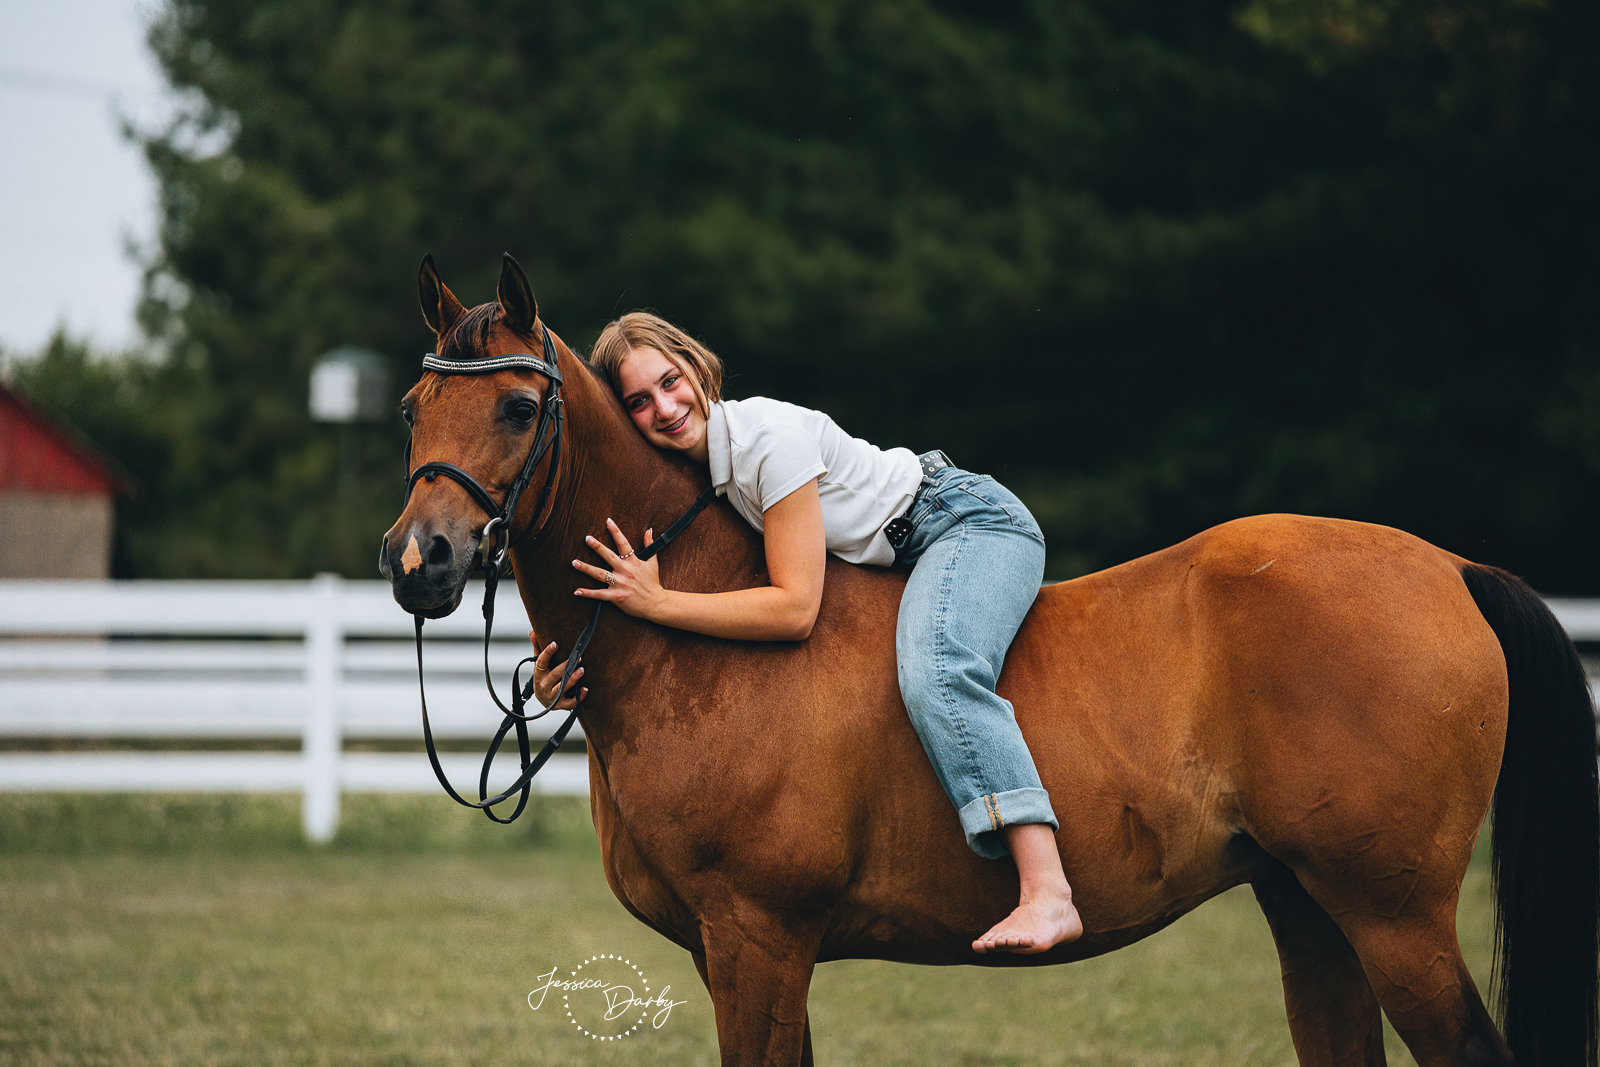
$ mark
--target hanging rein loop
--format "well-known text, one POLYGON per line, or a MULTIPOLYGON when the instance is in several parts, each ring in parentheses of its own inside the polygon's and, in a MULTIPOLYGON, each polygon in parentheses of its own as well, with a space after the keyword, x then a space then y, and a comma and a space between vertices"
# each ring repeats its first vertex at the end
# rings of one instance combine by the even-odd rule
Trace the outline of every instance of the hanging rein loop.
MULTIPOLYGON (((486 572, 484 603, 484 680, 494 703, 505 716, 486 753, 479 778, 479 800, 475 803, 462 798, 449 783, 437 754, 427 710, 422 655, 423 616, 414 616, 420 694, 425 745, 434 773, 447 794, 460 805, 481 810, 491 820, 508 825, 527 807, 533 779, 564 741, 579 713, 576 705, 536 757, 532 758, 527 723, 548 713, 567 691, 572 677, 596 629, 605 602, 601 600, 570 652, 554 699, 534 714, 523 714, 535 686, 532 678, 523 686, 519 671, 538 656, 523 657, 513 670, 510 707, 501 701, 491 678, 488 659, 494 616, 495 597, 505 557, 513 544, 535 534, 558 475, 564 431, 564 407, 560 392, 562 379, 550 329, 542 324, 544 358, 523 352, 470 361, 446 361, 431 353, 423 359, 423 368, 442 374, 482 374, 508 369, 533 369, 551 381, 527 459, 500 506, 473 476, 455 465, 439 461, 424 463, 409 471, 406 480, 407 500, 418 479, 434 480, 440 473, 459 483, 489 517, 480 536, 486 572), (487 796, 489 769, 507 733, 515 728, 523 773, 510 787, 493 797, 487 796), (521 494, 526 489, 539 462, 548 452, 552 459, 528 529, 515 538, 510 530, 521 494), (489 809, 520 792, 518 803, 511 815, 502 819, 489 809)), ((650 545, 636 551, 637 559, 649 559, 675 539, 715 497, 714 487, 707 487, 688 510, 650 545)), ((411 445, 408 438, 405 459, 409 468, 411 445)))

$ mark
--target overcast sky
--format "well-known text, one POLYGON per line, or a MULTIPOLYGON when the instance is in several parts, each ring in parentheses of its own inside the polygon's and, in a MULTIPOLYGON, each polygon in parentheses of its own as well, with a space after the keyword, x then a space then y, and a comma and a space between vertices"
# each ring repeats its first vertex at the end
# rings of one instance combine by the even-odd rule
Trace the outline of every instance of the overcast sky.
POLYGON ((0 347, 13 354, 38 349, 59 323, 105 347, 122 347, 137 338, 133 312, 141 270, 124 248, 130 240, 147 246, 155 231, 155 186, 139 150, 121 137, 119 115, 143 124, 159 123, 172 109, 161 74, 144 43, 146 25, 158 7, 154 0, 0 0, 0 167, 0 347))

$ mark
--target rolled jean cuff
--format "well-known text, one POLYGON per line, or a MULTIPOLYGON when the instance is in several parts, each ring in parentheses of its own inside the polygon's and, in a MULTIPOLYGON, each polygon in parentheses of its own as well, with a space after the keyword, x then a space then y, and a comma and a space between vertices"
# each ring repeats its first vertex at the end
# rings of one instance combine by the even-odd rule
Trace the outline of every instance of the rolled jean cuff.
POLYGON ((1000 830, 1007 826, 1035 823, 1048 824, 1054 830, 1060 829, 1045 789, 1029 787, 982 795, 962 807, 958 813, 969 847, 980 856, 993 859, 1002 858, 1009 854, 1000 830))

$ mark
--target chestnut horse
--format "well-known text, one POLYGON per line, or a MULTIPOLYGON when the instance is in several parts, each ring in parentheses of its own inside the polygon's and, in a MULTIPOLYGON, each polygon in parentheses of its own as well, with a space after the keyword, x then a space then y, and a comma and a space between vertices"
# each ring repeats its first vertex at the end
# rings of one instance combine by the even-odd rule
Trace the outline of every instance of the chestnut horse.
MULTIPOLYGON (((1597 886, 1600 844, 1592 704, 1576 651, 1550 613, 1522 581, 1381 525, 1276 514, 1229 522, 1156 554, 1043 590, 1008 654, 1001 680, 1060 818, 1059 848, 1087 929, 1082 939, 1037 956, 972 953, 971 942, 1016 902, 1016 868, 973 855, 904 712, 896 680, 894 628, 904 574, 828 559, 821 615, 803 643, 739 643, 664 628, 606 609, 584 660, 591 691, 579 718, 588 743, 592 811, 610 887, 633 916, 690 952, 712 998, 724 1064, 810 1063, 807 989, 816 962, 843 958, 1025 967, 1084 959, 1139 941, 1230 886, 1251 883, 1277 942, 1292 1041, 1302 1064, 1382 1064, 1382 1012, 1421 1064, 1591 1065, 1595 1062, 1597 886), (1495 790, 1495 859, 1504 1039, 1489 1015, 1457 948, 1458 889, 1495 790)), ((705 470, 645 443, 603 381, 557 340, 566 421, 564 450, 541 459, 531 485, 554 484, 544 508, 524 493, 512 524, 510 554, 523 603, 538 633, 569 648, 594 605, 573 595, 584 537, 613 517, 635 545, 685 512, 705 486, 705 470)), ((502 500, 530 452, 534 413, 552 382, 531 369, 424 377, 404 400, 414 431, 412 460, 454 463, 502 500)), ((459 483, 420 480, 382 546, 381 566, 406 611, 437 618, 457 607, 487 516, 459 483)), ((527 279, 508 255, 495 302, 466 311, 425 259, 419 282, 424 315, 448 361, 543 351, 544 332, 527 279)), ((719 500, 660 555, 663 584, 687 591, 732 590, 766 582, 762 538, 719 500)))

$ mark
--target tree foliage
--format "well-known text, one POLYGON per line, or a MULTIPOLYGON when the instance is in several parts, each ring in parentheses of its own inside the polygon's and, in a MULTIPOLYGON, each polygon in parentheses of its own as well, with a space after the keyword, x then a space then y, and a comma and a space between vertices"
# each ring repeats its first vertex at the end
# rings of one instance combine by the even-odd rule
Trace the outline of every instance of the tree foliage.
POLYGON ((1600 519, 1600 340, 1597 336, 1600 8, 1573 0, 1066 0, 999 5, 943 0, 544 0, 173 0, 151 36, 168 76, 196 102, 186 122, 148 140, 165 214, 145 318, 187 380, 181 457, 151 478, 168 510, 136 519, 126 565, 137 573, 289 575, 330 568, 367 575, 376 536, 398 511, 400 425, 365 431, 358 499, 336 494, 336 441, 304 414, 308 369, 320 351, 351 340, 386 351, 407 384, 430 340, 415 306, 415 264, 428 249, 467 304, 490 299, 502 249, 527 266, 547 321, 580 348, 618 311, 650 306, 707 340, 730 364, 732 395, 768 394, 829 410, 849 430, 885 445, 937 448, 1016 487, 1044 521, 1057 578, 1116 562, 1241 514, 1286 509, 1388 522, 1562 592, 1600 593, 1590 534, 1600 519))

